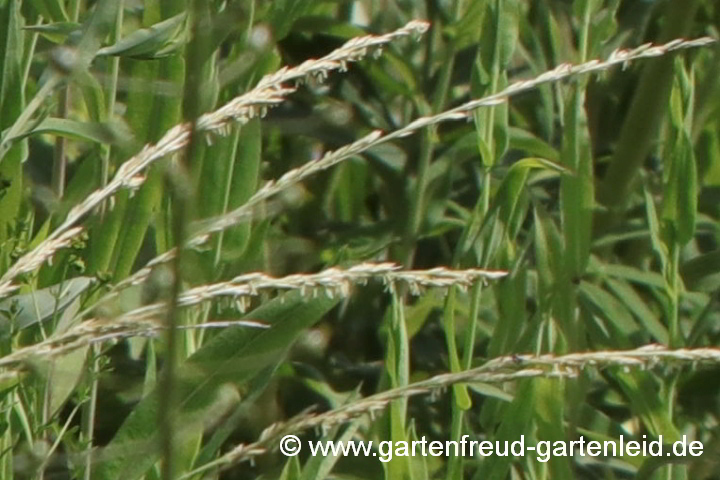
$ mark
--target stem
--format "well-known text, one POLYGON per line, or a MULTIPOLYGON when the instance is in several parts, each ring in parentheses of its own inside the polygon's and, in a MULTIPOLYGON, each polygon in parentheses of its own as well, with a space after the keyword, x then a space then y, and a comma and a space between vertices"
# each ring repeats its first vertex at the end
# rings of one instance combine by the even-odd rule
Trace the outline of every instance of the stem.
POLYGON ((100 344, 95 344, 90 348, 89 353, 91 381, 90 392, 90 397, 83 411, 83 430, 85 440, 88 444, 85 461, 84 480, 91 480, 92 464, 92 450, 94 434, 94 424, 96 413, 98 390, 98 380, 99 368, 100 348, 100 344))
MULTIPOLYGON (((107 97, 106 114, 108 119, 112 119, 114 114, 116 99, 120 61, 120 57, 113 57, 110 59, 109 76, 109 84, 106 91, 107 97)), ((116 43, 121 37, 121 33, 124 14, 124 0, 118 0, 114 27, 111 32, 109 38, 110 45, 116 43)), ((101 162, 101 185, 106 186, 109 180, 110 160, 112 153, 112 145, 108 145, 103 151, 101 162)), ((104 216, 108 202, 103 202, 100 208, 101 216, 104 216)))
MULTIPOLYGON (((422 223, 423 209, 428 180, 427 175, 434 152, 434 138, 437 127, 433 125, 424 129, 420 141, 420 157, 418 163, 417 178, 414 192, 411 198, 408 219, 404 234, 404 243, 400 257, 401 262, 409 268, 413 262, 415 242, 422 223)), ((432 114, 436 114, 442 111, 446 101, 455 60, 455 44, 449 44, 447 59, 441 69, 437 86, 433 96, 432 109, 432 114)), ((440 33, 439 25, 430 38, 430 42, 434 42, 440 33)), ((455 15, 457 19, 459 13, 456 6, 455 15)))
POLYGON ((177 388, 175 376, 178 368, 180 349, 180 308, 178 301, 182 288, 185 255, 183 247, 186 243, 188 226, 192 212, 192 199, 197 183, 188 175, 193 171, 202 141, 196 129, 196 120, 202 113, 201 94, 204 87, 202 73, 209 54, 209 33, 210 20, 208 7, 204 0, 192 0, 189 4, 189 17, 192 23, 191 39, 186 51, 187 68, 183 104, 183 114, 186 121, 191 122, 192 127, 188 144, 179 161, 170 164, 167 177, 171 198, 173 239, 178 251, 173 261, 173 279, 166 320, 167 324, 166 340, 167 344, 166 361, 159 383, 160 391, 159 413, 161 448, 164 458, 161 477, 164 480, 174 480, 175 474, 176 454, 173 423, 177 416, 177 388))
POLYGON ((174 239, 177 243, 178 250, 173 263, 174 276, 166 320, 167 325, 166 338, 167 349, 165 364, 160 380, 159 419, 159 426, 163 458, 162 479, 167 480, 172 480, 174 476, 175 451, 173 422, 176 407, 175 376, 177 368, 178 358, 179 329, 177 328, 179 321, 179 312, 178 299, 181 291, 183 264, 183 246, 186 235, 186 218, 188 207, 188 200, 175 183, 178 179, 170 180, 171 185, 173 216, 173 229, 174 239))
MULTIPOLYGON (((59 200, 64 196, 64 188, 66 180, 66 171, 67 167, 66 152, 67 141, 65 137, 61 136, 57 136, 55 142, 51 182, 52 190, 59 200)), ((71 87, 68 83, 63 89, 58 92, 59 98, 59 103, 57 113, 59 118, 64 119, 68 117, 69 107, 71 100, 71 87)))
POLYGON ((668 284, 668 295, 670 299, 669 326, 669 340, 671 348, 682 348, 684 342, 679 328, 679 260, 680 246, 674 241, 671 247, 668 284))
MULTIPOLYGON (((57 136, 55 142, 51 183, 52 189, 58 199, 63 198, 67 172, 67 139, 62 136, 57 136)), ((59 93, 58 117, 64 119, 68 117, 71 101, 71 86, 69 82, 59 93)), ((71 2, 71 21, 78 23, 79 14, 80 0, 75 0, 71 2)))

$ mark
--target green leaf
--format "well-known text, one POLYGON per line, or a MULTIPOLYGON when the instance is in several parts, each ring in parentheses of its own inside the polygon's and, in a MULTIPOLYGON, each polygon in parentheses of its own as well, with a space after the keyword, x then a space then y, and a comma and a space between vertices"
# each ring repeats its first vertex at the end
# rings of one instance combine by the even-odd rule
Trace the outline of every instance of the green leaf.
POLYGON ((541 157, 553 162, 558 163, 560 158, 559 152, 549 144, 543 140, 535 136, 529 131, 516 127, 509 127, 508 131, 509 135, 510 148, 520 150, 533 157, 541 157))
POLYGON ((697 181, 696 163, 691 140, 687 134, 683 131, 673 149, 671 159, 670 174, 666 185, 663 203, 663 220, 671 226, 675 240, 681 245, 688 243, 694 236, 697 211, 698 188, 697 181))
POLYGON ((667 270, 669 259, 669 251, 667 246, 664 242, 661 235, 661 229, 654 201, 649 191, 646 188, 644 191, 646 211, 647 220, 650 232, 652 248, 661 264, 661 271, 663 276, 667 270))
POLYGON ((277 40, 281 40, 287 36, 296 20, 309 12, 316 0, 274 0, 267 19, 273 30, 273 34, 277 40))
MULTIPOLYGON (((336 456, 332 455, 325 456, 317 455, 310 457, 304 466, 300 480, 321 480, 327 478, 332 469, 341 457, 341 455, 336 456)), ((356 432, 363 422, 363 418, 357 418, 348 424, 341 427, 336 427, 326 435, 318 441, 324 442, 331 441, 337 444, 342 443, 343 445, 352 440, 356 432)), ((354 400, 354 396, 348 399, 349 403, 354 400)))
MULTIPOLYGON (((390 330, 387 338, 386 369, 390 382, 391 388, 407 386, 409 382, 409 348, 406 323, 404 313, 404 303, 397 293, 393 291, 392 298, 391 312, 389 316, 390 330)), ((390 439, 394 442, 407 441, 406 430, 407 404, 407 398, 401 398, 391 402, 389 409, 390 439)), ((388 462, 383 464, 385 470, 386 478, 393 479, 397 478, 405 480, 411 478, 411 471, 408 457, 394 457, 388 462)))
POLYGON ((86 371, 86 361, 89 344, 85 346, 71 351, 53 360, 52 365, 51 386, 49 410, 50 414, 54 415, 59 412, 73 393, 86 371))
POLYGON ((483 24, 483 17, 486 15, 485 2, 479 1, 474 2, 469 2, 466 12, 461 15, 456 23, 445 28, 445 32, 453 39, 456 51, 458 51, 471 45, 478 43, 483 30, 476 27, 483 24))
MULTIPOLYGON (((553 379, 542 378, 533 380, 536 403, 535 409, 537 429, 537 438, 553 443, 566 441, 568 436, 563 426, 565 418, 565 389, 562 381, 553 379)), ((574 478, 568 457, 560 456, 551 456, 549 463, 551 478, 559 480, 564 479, 570 480, 574 478)))
MULTIPOLYGON (((123 121, 112 115, 108 115, 109 112, 106 111, 106 100, 102 85, 91 72, 83 70, 75 73, 75 78, 76 82, 81 88, 84 102, 88 111, 90 119, 96 122, 112 122, 111 126, 123 121)), ((125 125, 123 122, 121 125, 125 125)))
POLYGON ((514 0, 507 0, 500 2, 494 1, 486 3, 488 9, 484 16, 484 22, 481 29, 480 48, 480 61, 485 71, 490 72, 495 68, 502 70, 509 64, 514 50, 518 35, 518 24, 517 17, 519 4, 514 0))
MULTIPOLYGON (((226 180, 231 182, 229 189, 224 191, 227 195, 223 200, 222 209, 219 213, 225 212, 240 207, 255 193, 258 184, 262 152, 262 135, 261 124, 259 120, 253 120, 241 127, 238 137, 237 148, 234 152, 234 161, 230 166, 230 170, 226 180)), ((236 258, 244 253, 249 243, 251 226, 249 222, 231 228, 222 233, 223 243, 223 258, 228 259, 236 258)), ((221 170, 215 166, 215 170, 221 170)))
POLYGON ((188 14, 184 12, 146 28, 139 29, 124 37, 115 44, 111 46, 98 49, 97 56, 118 56, 145 59, 161 58, 173 54, 187 42, 188 36, 186 20, 188 14))
POLYGON ((533 211, 535 240, 534 244, 537 267, 536 269, 538 278, 538 299, 542 301, 553 283, 553 270, 550 265, 553 263, 552 253, 547 236, 548 235, 546 225, 550 220, 546 212, 535 207, 533 211))
POLYGON ((492 384, 481 383, 477 382, 473 382, 468 384, 469 388, 475 392, 486 397, 493 398, 506 402, 512 402, 514 396, 511 394, 506 392, 500 388, 492 384))
POLYGON ((55 22, 67 22, 69 18, 65 10, 64 2, 60 0, 30 0, 30 2, 38 13, 42 15, 44 18, 49 19, 55 22))
POLYGON ((576 175, 562 177, 561 183, 562 220, 566 252, 565 258, 567 273, 572 277, 579 277, 584 274, 589 258, 592 233, 592 224, 594 201, 594 170, 587 119, 584 106, 585 96, 582 85, 577 85, 573 90, 567 106, 566 122, 568 126, 564 141, 562 152, 563 164, 576 172, 576 175))
MULTIPOLYGON (((457 292, 457 288, 453 288, 449 291, 444 311, 444 317, 443 324, 448 348, 448 352, 452 374, 462 372, 459 355, 456 342, 455 319, 455 307, 457 292)), ((460 384, 453 385, 454 401, 456 406, 462 410, 467 410, 471 408, 472 404, 466 385, 460 384)))
POLYGON ((281 474, 278 480, 299 480, 302 478, 301 471, 301 467, 299 459, 297 456, 291 456, 287 461, 284 466, 281 474))
MULTIPOLYGON (((208 415, 213 415, 212 409, 217 400, 218 392, 229 385, 240 387, 267 368, 277 366, 284 358, 289 348, 303 330, 313 325, 339 301, 323 296, 307 299, 295 291, 266 303, 245 317, 270 323, 270 328, 263 330, 256 329, 230 328, 215 336, 180 366, 176 383, 180 402, 177 422, 183 424, 181 431, 184 435, 192 436, 202 431, 203 419, 208 415)), ((107 458, 98 462, 93 477, 102 480, 135 480, 146 472, 159 458, 157 440, 158 396, 162 392, 155 392, 142 400, 127 419, 106 449, 107 458)))
MULTIPOLYGON (((159 209, 164 191, 162 169, 158 167, 149 171, 147 180, 133 198, 128 199, 125 207, 119 202, 116 221, 120 224, 113 226, 120 231, 112 241, 115 241, 113 255, 115 281, 126 277, 131 271, 146 235, 154 213, 159 209)), ((147 141, 156 140, 180 120, 181 99, 173 96, 160 96, 149 100, 147 95, 139 94, 133 99, 134 117, 130 125, 148 135, 147 141), (152 119, 151 126, 146 127, 149 118, 152 119)), ((158 68, 157 72, 147 73, 138 64, 140 76, 148 81, 155 79, 180 84, 184 75, 184 62, 182 58, 168 57, 155 62, 158 68)), ((108 233, 112 235, 112 228, 108 233)), ((155 228, 160 229, 162 224, 155 228)), ((142 64, 150 62, 138 62, 142 64)))
POLYGON ((582 299, 589 303, 594 311, 600 314, 605 321, 607 326, 615 326, 617 333, 613 336, 619 346, 630 347, 628 337, 638 328, 626 306, 605 290, 589 282, 582 281, 579 290, 582 299))
POLYGON ((646 271, 627 265, 617 264, 601 263, 598 259, 593 257, 590 263, 589 273, 600 275, 613 278, 626 280, 646 287, 661 288, 665 288, 665 280, 658 272, 646 271))
MULTIPOLYGON (((509 449, 512 443, 520 441, 521 435, 529 435, 535 408, 535 389, 532 382, 524 381, 519 386, 514 401, 501 410, 501 415, 497 417, 500 423, 498 429, 487 439, 494 442, 508 442, 509 449)), ((501 480, 506 478, 512 461, 512 455, 494 456, 484 458, 472 480, 488 479, 493 480, 501 480)))
POLYGON ((530 171, 534 169, 540 169, 552 171, 563 174, 573 174, 572 170, 558 163, 545 159, 537 157, 520 159, 511 166, 500 187, 497 197, 503 200, 500 216, 506 224, 510 224, 515 214, 523 194, 526 182, 530 171))
POLYGON ((76 140, 92 142, 103 144, 111 144, 118 145, 122 147, 129 147, 132 143, 132 135, 127 126, 119 122, 111 124, 107 124, 92 122, 82 122, 64 118, 60 118, 48 117, 43 120, 34 128, 20 136, 25 137, 33 135, 46 134, 60 136, 76 140))
POLYGON ((59 284, 29 293, 16 295, 0 301, 0 311, 11 312, 17 312, 14 316, 14 329, 18 330, 27 328, 40 322, 45 321, 60 313, 92 285, 95 280, 91 277, 75 277, 59 284))
POLYGON ((655 341, 666 346, 669 340, 668 332, 664 325, 657 319, 656 315, 652 312, 643 299, 630 285, 623 281, 611 279, 606 280, 607 288, 629 309, 655 341))
POLYGON ((81 30, 81 26, 79 23, 71 22, 54 22, 52 23, 37 25, 33 25, 25 26, 24 29, 31 32, 35 32, 39 33, 44 37, 56 44, 61 44, 65 42, 70 35, 81 30))
POLYGON ((662 434, 664 442, 671 443, 681 439, 681 435, 673 423, 670 414, 670 410, 667 405, 663 403, 662 398, 654 380, 650 373, 645 371, 635 371, 628 373, 617 369, 613 375, 629 399, 634 413, 639 415, 650 434, 657 438, 662 434))
MULTIPOLYGON (((0 132, 12 126, 25 108, 24 92, 26 87, 23 83, 24 76, 23 67, 23 21, 20 10, 21 2, 14 0, 0 3, 0 132)), ((19 211, 23 189, 22 164, 28 156, 27 140, 14 144, 4 157, 0 157, 0 245, 4 244, 8 237, 8 230, 14 222, 19 211)), ((0 273, 6 269, 5 258, 0 258, 0 273)))
MULTIPOLYGON (((428 458, 424 455, 418 455, 416 456, 411 456, 410 458, 411 466, 410 464, 411 472, 410 477, 414 480, 430 480, 430 470, 428 464, 428 458)), ((408 434, 409 442, 415 442, 420 441, 415 428, 415 423, 413 420, 408 430, 408 434)), ((411 443, 412 446, 415 443, 411 443)))

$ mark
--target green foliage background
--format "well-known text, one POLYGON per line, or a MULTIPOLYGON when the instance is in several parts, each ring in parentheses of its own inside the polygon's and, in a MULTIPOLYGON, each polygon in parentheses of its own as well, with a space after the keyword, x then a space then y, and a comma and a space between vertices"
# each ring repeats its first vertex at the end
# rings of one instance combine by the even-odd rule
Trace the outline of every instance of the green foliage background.
POLYGON ((0 0, 0 478, 168 479, 173 478, 519 479, 718 478, 718 366, 720 258, 720 59, 715 45, 666 53, 558 81, 551 75, 538 86, 431 124, 408 125, 538 77, 562 64, 607 59, 616 49, 718 34, 720 8, 714 0, 426 0, 145 0, 0 0), (309 440, 449 440, 534 441, 636 439, 701 440, 707 453, 700 457, 553 458, 548 464, 527 458, 396 457, 384 464, 376 457, 284 457, 275 451, 280 431, 309 440), (237 108, 211 129, 201 125, 281 67, 300 66, 297 78, 245 110, 237 108), (346 41, 374 33, 375 39, 420 18, 432 26, 344 57, 346 41), (157 143, 169 153, 125 178, 129 164, 157 143), (567 353, 629 351, 597 362, 562 363, 567 353), (529 378, 506 377, 545 353, 555 355, 529 378), (78 214, 77 207, 120 177, 117 191, 78 214), (408 275, 394 278, 386 265, 361 275, 352 266, 390 261, 408 275), (354 143, 347 154, 328 168, 308 163, 354 143), (505 271, 503 278, 482 281, 473 269, 505 271), (652 343, 673 349, 669 357, 646 356, 652 343), (308 408, 323 412, 326 428, 314 429, 308 408), (302 62, 341 52, 332 66, 302 62), (460 272, 440 286, 438 266, 460 272), (408 131, 377 143, 374 130, 391 134, 406 127, 408 131), (207 224, 223 215, 231 220, 208 233, 207 224), (166 133, 175 127, 177 144, 168 146, 166 133), (433 395, 412 390, 426 380, 433 395), (305 166, 301 183, 288 173, 305 166), (486 370, 503 357, 502 371, 486 370))

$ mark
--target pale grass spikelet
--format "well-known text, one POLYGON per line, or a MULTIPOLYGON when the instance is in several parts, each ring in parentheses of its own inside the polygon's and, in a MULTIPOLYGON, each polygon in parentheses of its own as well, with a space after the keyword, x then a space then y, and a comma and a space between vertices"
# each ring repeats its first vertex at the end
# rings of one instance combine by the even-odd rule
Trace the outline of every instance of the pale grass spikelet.
POLYGON ((333 427, 350 421, 360 416, 381 410, 394 400, 422 394, 431 394, 455 384, 472 382, 487 383, 500 383, 528 378, 572 378, 577 376, 581 368, 591 365, 598 367, 618 367, 626 369, 648 367, 660 362, 687 365, 698 363, 720 364, 720 349, 714 348, 683 349, 671 350, 659 345, 651 345, 632 350, 577 353, 561 356, 549 355, 533 356, 527 355, 496 358, 479 367, 462 372, 441 374, 428 379, 379 393, 363 398, 321 414, 305 413, 286 421, 272 425, 266 429, 256 442, 239 445, 219 458, 187 474, 183 479, 212 469, 223 468, 275 449, 281 436, 291 434, 295 435, 318 426, 333 427))
MULTIPOLYGON (((207 238, 209 233, 217 232, 235 224, 239 218, 246 218, 254 206, 294 184, 320 171, 331 167, 368 149, 394 139, 409 135, 422 128, 446 121, 465 118, 476 108, 505 102, 509 96, 528 90, 546 82, 557 81, 572 75, 601 71, 616 65, 638 59, 658 56, 678 49, 705 46, 715 42, 710 38, 702 38, 695 40, 676 40, 660 46, 644 45, 632 50, 617 50, 605 61, 594 60, 576 66, 562 65, 531 80, 516 82, 497 94, 470 102, 434 116, 418 118, 405 127, 385 135, 378 131, 372 132, 361 139, 287 173, 277 180, 269 182, 262 188, 243 206, 207 223, 201 231, 190 240, 192 244, 198 245, 207 238)), ((82 229, 74 226, 80 219, 122 188, 139 186, 141 174, 153 161, 180 150, 186 145, 190 134, 190 125, 182 124, 170 129, 156 145, 146 147, 137 155, 121 165, 112 181, 103 188, 94 192, 70 211, 66 220, 33 250, 22 257, 0 278, 0 297, 6 296, 18 288, 12 281, 19 275, 33 271, 50 258, 59 249, 68 246, 72 238, 81 233, 82 229)), ((191 290, 181 297, 187 306, 214 293, 206 291, 191 290)), ((299 72, 289 73, 292 69, 278 72, 275 78, 264 79, 264 86, 271 85, 283 78, 293 75, 300 79, 299 72)), ((55 343, 43 343, 36 345, 36 353, 44 351, 56 352, 55 343)), ((175 251, 171 250, 152 261, 153 266, 174 257, 175 251)), ((416 275, 400 279, 421 286, 428 280, 416 275)), ((382 274, 376 271, 374 275, 387 279, 388 287, 393 288, 395 279, 390 272, 382 274)), ((133 282, 122 282, 126 285, 140 283, 148 271, 146 267, 141 275, 131 277, 133 282)), ((390 42, 388 35, 367 40, 372 43, 384 38, 390 42)), ((13 355, 9 355, 0 364, 12 363, 13 355)), ((136 312, 141 317, 152 312, 154 306, 147 311, 136 312)), ((85 339, 73 336, 73 342, 82 344, 85 339)), ((458 281, 457 279, 441 280, 436 276, 432 282, 458 281)), ((225 112, 234 119, 239 111, 225 112)), ((259 95, 258 100, 264 98, 271 103, 272 97, 259 95)), ((585 358, 599 363, 602 358, 585 358)), ((405 28, 420 30, 419 25, 405 28)), ((354 275, 356 282, 363 275, 354 275)), ((64 342, 70 337, 64 337, 60 343, 64 342)), ((357 55, 364 53, 358 50, 357 55)), ((338 63, 338 69, 343 65, 338 63)))
MULTIPOLYGON (((258 272, 241 275, 229 281, 192 288, 179 295, 177 303, 181 307, 191 307, 210 300, 226 298, 242 304, 241 312, 247 305, 247 299, 267 291, 288 291, 295 290, 315 295, 319 294, 349 296, 352 285, 366 283, 374 279, 386 279, 391 285, 400 282, 411 282, 427 288, 448 288, 454 285, 471 285, 474 281, 487 278, 501 278, 506 272, 479 269, 453 270, 442 268, 404 271, 392 263, 365 263, 345 269, 333 267, 314 274, 295 274, 277 278, 258 272)), ((78 324, 59 336, 18 350, 0 359, 0 367, 15 364, 32 356, 36 357, 53 356, 93 343, 136 336, 153 336, 165 328, 156 320, 166 315, 167 303, 159 302, 137 308, 111 319, 93 318, 78 324)), ((228 322, 211 322, 183 327, 190 329, 233 327, 244 327, 265 328, 261 322, 232 321, 228 322)))
POLYGON ((606 70, 621 63, 657 56, 681 49, 700 47, 712 44, 716 41, 708 36, 693 40, 678 40, 654 47, 646 45, 630 50, 615 50, 606 61, 594 60, 579 65, 563 64, 532 79, 515 82, 499 92, 464 104, 436 115, 418 118, 402 128, 386 134, 378 130, 374 131, 354 142, 326 154, 319 159, 308 162, 302 166, 288 172, 278 179, 269 181, 243 205, 234 210, 207 222, 207 226, 202 232, 207 234, 228 228, 249 215, 257 204, 283 191, 308 177, 338 164, 369 149, 393 140, 412 135, 421 129, 444 122, 467 119, 475 109, 506 103, 509 97, 534 88, 545 83, 559 81, 573 76, 606 70))
MULTIPOLYGON (((285 101, 286 96, 295 91, 295 88, 283 86, 288 82, 322 72, 325 76, 329 71, 339 70, 349 62, 357 61, 365 57, 368 49, 387 44, 400 38, 423 33, 429 28, 429 23, 421 21, 411 21, 405 26, 393 32, 382 35, 369 35, 351 40, 337 50, 318 60, 308 60, 299 66, 291 68, 286 67, 275 73, 263 77, 255 88, 231 101, 213 112, 205 114, 198 118, 194 126, 189 123, 178 124, 166 132, 156 145, 147 145, 135 156, 123 163, 118 169, 113 179, 105 186, 92 193, 72 209, 63 223, 53 231, 51 235, 35 249, 38 253, 30 252, 34 259, 44 254, 49 259, 56 249, 51 248, 54 242, 71 228, 85 215, 91 212, 122 189, 127 188, 134 190, 140 187, 145 179, 140 174, 154 162, 171 154, 179 152, 188 145, 194 127, 197 131, 210 134, 227 132, 231 123, 243 123, 254 117, 262 117, 267 113, 267 109, 285 101)), ((13 291, 9 283, 14 277, 6 275, 0 281, 0 299, 13 291)), ((31 258, 22 257, 17 263, 21 264, 18 270, 26 271, 31 258)))
MULTIPOLYGON (((86 346, 111 340, 135 337, 154 337, 168 328, 159 322, 157 315, 135 315, 130 317, 119 317, 109 321, 103 318, 91 319, 75 326, 66 332, 56 337, 51 337, 39 343, 20 348, 7 355, 0 358, 0 367, 5 368, 15 366, 31 359, 49 359, 86 346)), ((240 320, 206 322, 201 324, 178 326, 182 330, 194 330, 237 327, 254 328, 269 328, 264 322, 240 320)))
MULTIPOLYGON (((253 211, 258 205, 292 186, 317 173, 330 168, 369 149, 390 141, 411 135, 423 128, 444 122, 467 119, 475 109, 505 103, 509 97, 536 87, 545 83, 558 81, 576 75, 606 70, 617 65, 644 58, 655 57, 682 49, 709 46, 717 41, 711 37, 702 37, 694 40, 677 39, 662 45, 655 46, 648 44, 629 50, 616 50, 605 60, 593 60, 577 65, 563 64, 532 79, 515 82, 496 94, 472 101, 436 115, 417 118, 406 126, 387 134, 377 130, 370 133, 354 142, 322 156, 286 173, 278 179, 269 181, 254 194, 247 202, 236 209, 212 219, 204 220, 190 241, 195 246, 199 245, 212 234, 229 228, 252 216, 253 211)), ((293 77, 301 78, 299 71, 306 71, 311 67, 301 65, 295 73, 290 69, 284 69, 264 78, 256 88, 260 89, 273 85, 279 85, 293 77)), ((362 37, 367 42, 375 44, 394 35, 404 36, 413 31, 423 33, 429 25, 424 22, 411 23, 404 28, 382 37, 362 37)), ((123 283, 125 285, 136 284, 143 281, 150 270, 146 268, 123 283)), ((154 260, 152 264, 157 264, 173 258, 176 250, 172 249, 154 260)), ((358 46, 359 40, 351 44, 345 53, 352 51, 358 46)), ((226 108, 231 111, 233 107, 228 104, 217 111, 226 108)), ((339 61, 337 56, 330 61, 339 61)), ((333 56, 334 51, 324 59, 333 56)), ((339 63, 338 70, 343 65, 339 63)))
POLYGON ((411 21, 405 26, 393 32, 382 35, 370 35, 351 39, 342 46, 324 57, 317 59, 310 59, 295 67, 284 67, 272 74, 263 77, 253 90, 232 100, 222 107, 214 112, 203 115, 197 121, 197 128, 201 131, 213 131, 221 128, 231 122, 257 115, 256 108, 266 109, 284 101, 284 97, 296 89, 285 85, 311 77, 323 82, 330 71, 345 71, 349 62, 356 62, 364 58, 367 54, 368 49, 380 47, 400 38, 423 33, 429 28, 429 23, 421 21, 411 21))
POLYGON ((7 296, 20 287, 12 282, 20 275, 30 273, 36 270, 44 263, 50 259, 56 251, 71 245, 74 238, 78 236, 83 229, 79 227, 74 227, 64 231, 57 235, 52 235, 37 247, 26 254, 10 268, 5 273, 0 279, 0 298, 7 296))
MULTIPOLYGON (((350 294, 351 285, 362 284, 374 279, 381 279, 389 284, 400 282, 423 287, 446 289, 455 285, 466 287, 481 279, 500 279, 508 273, 503 271, 477 269, 453 270, 442 267, 429 270, 416 270, 402 271, 399 266, 392 263, 364 263, 345 269, 333 267, 314 274, 293 274, 278 278, 258 272, 241 275, 229 281, 195 287, 183 292, 178 299, 178 305, 182 307, 190 307, 206 301, 222 297, 242 298, 254 296, 263 291, 282 291, 297 290, 303 295, 316 295, 321 292, 331 298, 335 295, 345 297, 350 294)), ((158 303, 141 307, 124 314, 121 318, 125 320, 153 317, 164 311, 164 304, 158 303)))
MULTIPOLYGON (((385 135, 378 131, 372 132, 361 139, 287 173, 278 180, 269 182, 262 188, 244 205, 211 221, 198 235, 204 235, 225 229, 237 223, 238 219, 247 217, 256 205, 308 177, 380 144, 412 134, 420 129, 447 121, 467 118, 474 109, 505 103, 510 96, 529 90, 545 83, 559 81, 572 76, 606 70, 617 65, 640 59, 656 57, 682 49, 708 46, 716 41, 708 36, 692 40, 677 39, 662 45, 645 44, 634 49, 615 50, 605 61, 593 60, 577 65, 563 64, 532 79, 515 82, 496 94, 472 101, 436 115, 418 118, 405 127, 385 135)), ((84 215, 90 212, 132 181, 133 188, 139 185, 132 180, 154 161, 187 146, 192 126, 188 124, 180 124, 168 131, 156 145, 146 147, 136 156, 124 163, 107 186, 93 193, 71 211, 66 220, 44 241, 35 249, 43 252, 48 258, 55 252, 47 246, 74 225, 84 215)), ((255 115, 255 108, 271 106, 281 100, 293 89, 283 89, 282 83, 306 76, 314 71, 313 65, 306 62, 298 67, 282 69, 274 74, 264 77, 255 89, 235 99, 219 109, 200 118, 196 125, 201 131, 213 131, 225 128, 229 122, 255 115), (255 97, 256 104, 249 101, 249 97, 255 97)), ((337 71, 342 67, 341 59, 350 60, 363 57, 367 52, 367 48, 387 43, 396 38, 426 31, 429 25, 424 22, 411 22, 405 27, 387 35, 361 37, 317 61, 318 68, 327 68, 331 61, 337 71)), ((7 282, 13 279, 6 274, 0 286, 0 298, 10 292, 7 282)), ((24 256, 17 263, 27 262, 24 256)))

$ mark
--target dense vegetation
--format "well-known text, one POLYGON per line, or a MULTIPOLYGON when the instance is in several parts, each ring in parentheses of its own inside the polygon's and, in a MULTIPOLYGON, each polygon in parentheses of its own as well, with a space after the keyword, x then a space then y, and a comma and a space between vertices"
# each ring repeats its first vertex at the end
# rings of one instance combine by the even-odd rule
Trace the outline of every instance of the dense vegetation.
POLYGON ((720 331, 717 289, 720 284, 720 58, 713 40, 720 25, 720 6, 714 0, 272 0, 0 0, 0 479, 181 479, 217 478, 518 479, 717 478, 720 331), (277 443, 286 433, 308 440, 447 440, 536 441, 633 439, 702 440, 706 453, 700 457, 556 457, 547 462, 511 457, 339 457, 281 456, 277 443))

